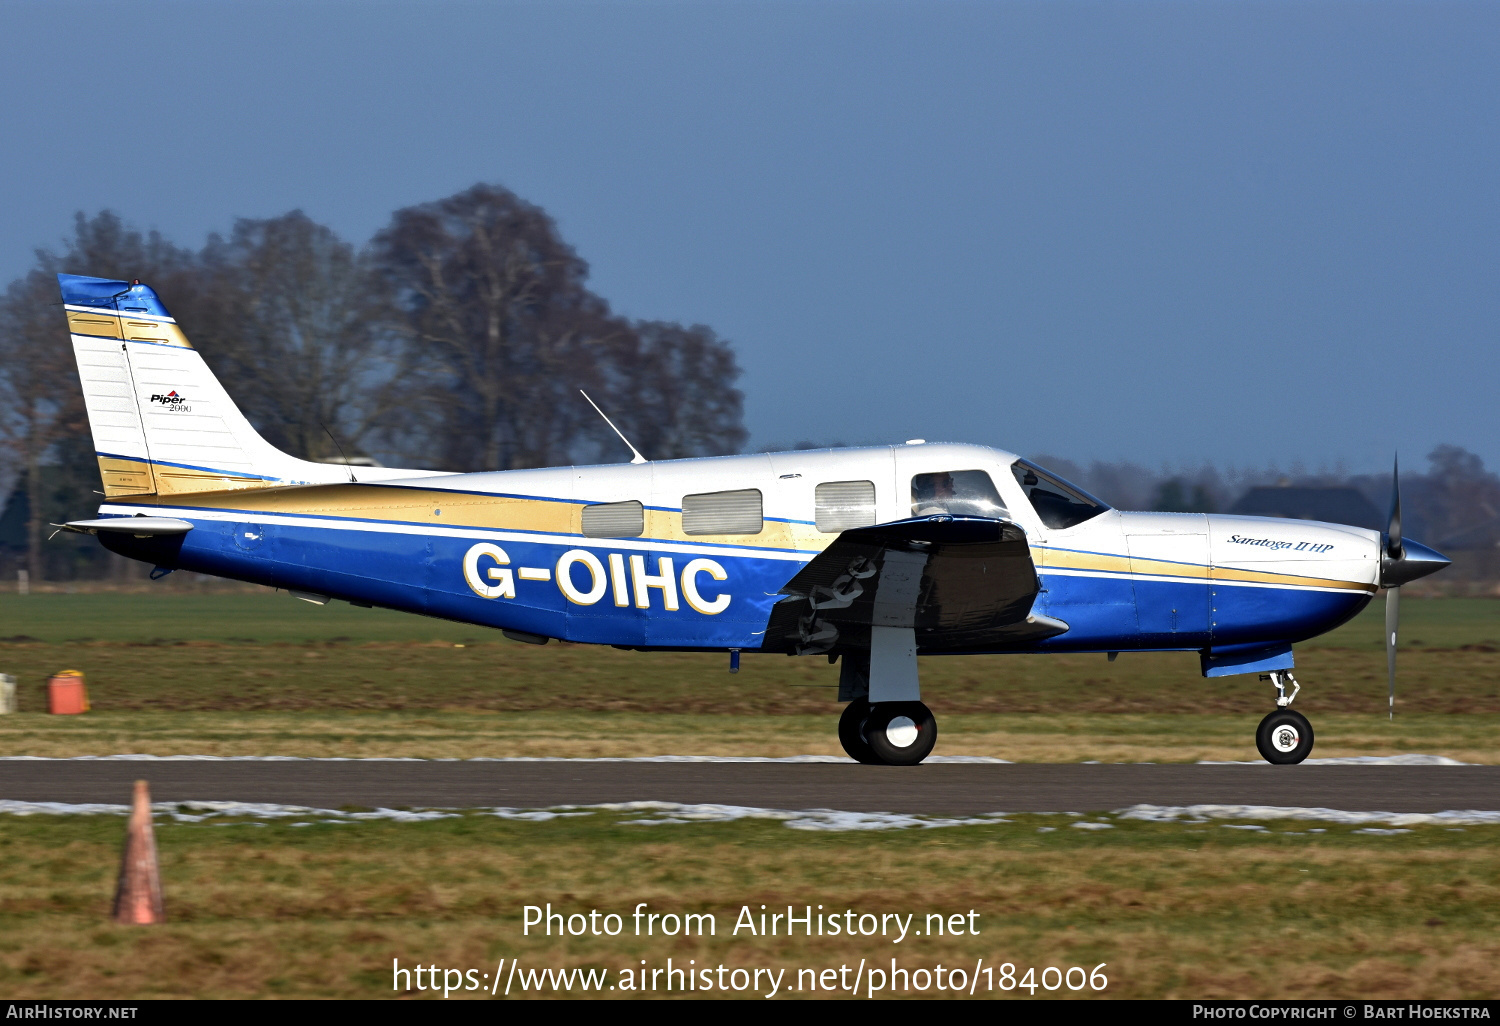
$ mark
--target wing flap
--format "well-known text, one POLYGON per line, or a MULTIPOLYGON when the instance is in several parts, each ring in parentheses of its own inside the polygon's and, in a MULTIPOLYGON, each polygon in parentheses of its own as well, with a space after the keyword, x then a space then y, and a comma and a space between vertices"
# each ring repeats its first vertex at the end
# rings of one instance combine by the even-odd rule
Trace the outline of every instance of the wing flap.
POLYGON ((1030 616, 1039 586, 1024 530, 1012 522, 941 514, 845 531, 781 589, 784 597, 773 610, 764 648, 808 654, 869 645, 870 626, 914 627, 920 652, 975 650, 1011 646, 1061 633, 1068 628, 1059 621, 1030 616))

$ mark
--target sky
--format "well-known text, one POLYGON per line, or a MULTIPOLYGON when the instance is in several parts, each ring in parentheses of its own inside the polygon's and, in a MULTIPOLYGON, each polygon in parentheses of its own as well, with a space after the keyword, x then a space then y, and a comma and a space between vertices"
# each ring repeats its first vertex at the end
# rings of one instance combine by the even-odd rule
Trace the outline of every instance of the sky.
POLYGON ((1180 466, 1385 468, 1397 449, 1411 466, 1438 442, 1461 444, 1500 468, 1495 412, 1500 350, 1500 5, 1429 2, 877 2, 497 3, 17 2, 0 0, 0 178, 7 186, 0 226, 0 283, 25 272, 37 246, 59 246, 75 212, 105 209, 194 247, 238 217, 270 217, 296 208, 363 243, 399 208, 493 181, 546 208, 592 270, 592 288, 626 316, 709 324, 737 348, 752 444, 966 440, 1026 453, 1180 466))

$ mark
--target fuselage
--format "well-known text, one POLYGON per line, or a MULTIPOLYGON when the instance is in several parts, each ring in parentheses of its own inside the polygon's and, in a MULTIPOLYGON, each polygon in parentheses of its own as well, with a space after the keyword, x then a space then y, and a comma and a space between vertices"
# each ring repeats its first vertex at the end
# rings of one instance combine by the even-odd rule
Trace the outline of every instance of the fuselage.
POLYGON ((1037 485, 1012 453, 974 445, 923 444, 425 477, 381 482, 254 489, 113 500, 100 508, 101 516, 165 515, 190 521, 194 529, 179 538, 100 537, 114 550, 164 566, 568 641, 637 647, 757 649, 783 585, 845 529, 942 511, 956 500, 944 493, 992 483, 993 493, 953 512, 1004 517, 1025 530, 1041 586, 1033 612, 1067 623, 1066 633, 1006 651, 1230 650, 1296 642, 1331 629, 1360 611, 1378 587, 1381 538, 1376 531, 1314 522, 1200 514, 1132 513, 1075 503, 1061 514, 1048 478, 1037 485))

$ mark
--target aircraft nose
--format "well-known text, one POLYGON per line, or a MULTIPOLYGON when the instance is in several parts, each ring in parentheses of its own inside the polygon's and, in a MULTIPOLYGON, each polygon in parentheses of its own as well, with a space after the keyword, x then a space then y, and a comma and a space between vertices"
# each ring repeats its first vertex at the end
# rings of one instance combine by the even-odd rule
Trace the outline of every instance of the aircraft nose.
POLYGON ((1436 572, 1450 565, 1451 560, 1435 550, 1420 543, 1408 540, 1403 542, 1403 556, 1399 559, 1386 558, 1382 564, 1381 583, 1382 587, 1398 587, 1436 572))

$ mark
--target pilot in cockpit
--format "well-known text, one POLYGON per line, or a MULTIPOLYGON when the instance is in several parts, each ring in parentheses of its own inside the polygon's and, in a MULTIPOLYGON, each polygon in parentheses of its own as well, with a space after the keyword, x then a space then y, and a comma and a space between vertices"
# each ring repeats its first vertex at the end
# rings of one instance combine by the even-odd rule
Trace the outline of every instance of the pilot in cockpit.
POLYGON ((931 516, 936 513, 947 513, 953 498, 953 474, 946 471, 937 474, 919 474, 912 478, 912 516, 931 516))
POLYGON ((955 487, 952 474, 948 472, 917 475, 913 480, 913 515, 922 516, 949 513, 955 494, 955 487))

